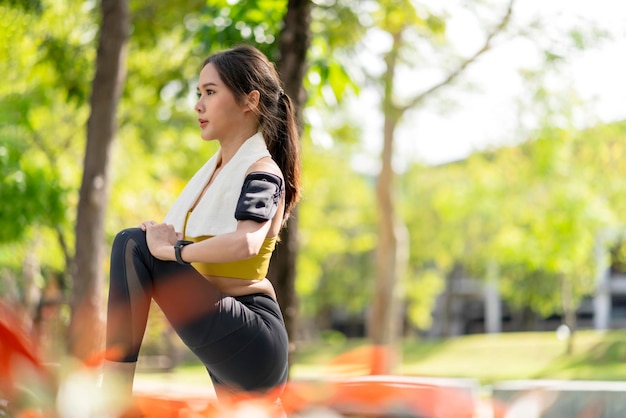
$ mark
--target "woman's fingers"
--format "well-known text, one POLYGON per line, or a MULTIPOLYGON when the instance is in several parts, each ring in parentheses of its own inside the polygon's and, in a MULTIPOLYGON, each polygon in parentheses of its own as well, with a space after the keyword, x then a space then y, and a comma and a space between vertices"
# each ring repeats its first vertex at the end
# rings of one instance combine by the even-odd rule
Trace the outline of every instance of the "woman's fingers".
POLYGON ((143 221, 139 226, 139 227, 142 231, 146 231, 146 230, 148 226, 152 226, 158 224, 154 221, 143 221))

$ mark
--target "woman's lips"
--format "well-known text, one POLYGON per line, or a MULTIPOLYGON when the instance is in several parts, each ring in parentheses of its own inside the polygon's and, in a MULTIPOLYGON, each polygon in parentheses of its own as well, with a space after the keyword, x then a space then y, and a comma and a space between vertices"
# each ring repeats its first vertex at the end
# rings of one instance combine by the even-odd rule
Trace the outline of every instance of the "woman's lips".
POLYGON ((198 119, 199 124, 201 128, 207 125, 208 123, 208 121, 204 119, 198 119))

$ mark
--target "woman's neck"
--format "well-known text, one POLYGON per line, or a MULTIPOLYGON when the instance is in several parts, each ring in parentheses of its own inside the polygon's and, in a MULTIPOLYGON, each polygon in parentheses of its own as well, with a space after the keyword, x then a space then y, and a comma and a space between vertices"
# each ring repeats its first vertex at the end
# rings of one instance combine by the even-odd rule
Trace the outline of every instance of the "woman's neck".
POLYGON ((219 140, 220 146, 220 157, 218 161, 218 168, 228 163, 233 157, 237 152, 242 145, 250 138, 255 135, 257 131, 255 129, 254 132, 248 133, 242 133, 241 135, 235 136, 226 140, 219 140))

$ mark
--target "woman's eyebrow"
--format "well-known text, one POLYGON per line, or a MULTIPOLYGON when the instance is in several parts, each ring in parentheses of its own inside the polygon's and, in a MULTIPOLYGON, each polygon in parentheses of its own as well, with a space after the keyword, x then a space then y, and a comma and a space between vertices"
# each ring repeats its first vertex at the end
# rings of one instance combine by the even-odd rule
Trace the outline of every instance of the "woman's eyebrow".
MULTIPOLYGON (((207 88, 205 87, 212 86, 217 86, 217 84, 213 82, 209 82, 202 84, 200 87, 207 88)), ((199 89, 199 87, 197 88, 199 89)))

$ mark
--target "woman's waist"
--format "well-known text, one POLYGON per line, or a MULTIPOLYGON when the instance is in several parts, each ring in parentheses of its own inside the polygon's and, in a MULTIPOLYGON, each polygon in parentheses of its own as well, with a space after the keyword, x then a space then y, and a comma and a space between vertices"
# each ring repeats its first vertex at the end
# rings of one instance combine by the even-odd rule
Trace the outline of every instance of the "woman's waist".
POLYGON ((267 278, 250 280, 251 279, 243 279, 227 277, 223 277, 210 275, 204 275, 204 277, 222 292, 232 297, 244 296, 256 293, 264 293, 276 299, 276 295, 275 290, 271 282, 267 278))

